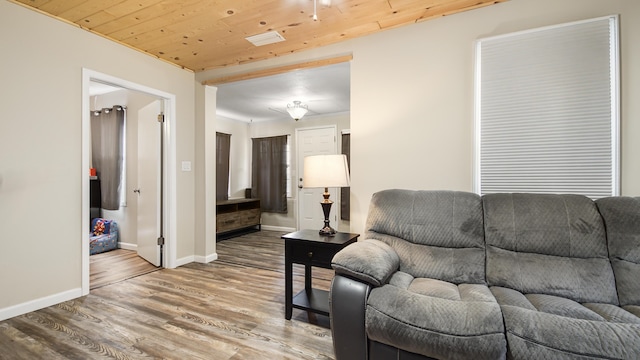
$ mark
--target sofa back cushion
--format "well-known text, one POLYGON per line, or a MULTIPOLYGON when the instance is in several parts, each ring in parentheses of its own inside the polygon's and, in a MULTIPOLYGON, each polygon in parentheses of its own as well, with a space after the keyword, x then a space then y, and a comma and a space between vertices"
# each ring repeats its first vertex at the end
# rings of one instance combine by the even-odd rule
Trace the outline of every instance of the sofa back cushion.
POLYGON ((511 288, 526 294, 546 294, 560 296, 580 302, 596 302, 618 304, 613 271, 609 261, 603 221, 594 202, 586 197, 578 195, 518 194, 491 194, 483 196, 484 219, 487 250, 487 281, 489 285, 511 288))
POLYGON ((624 197, 611 197, 597 200, 596 203, 604 221, 607 234, 609 254, 615 276, 620 305, 624 306, 631 305, 640 305, 640 198, 624 197))
POLYGON ((365 228, 365 239, 375 239, 385 242, 396 251, 400 259, 400 270, 416 277, 427 277, 457 284, 464 283, 485 283, 485 258, 482 207, 480 196, 472 193, 448 191, 416 191, 395 189, 383 191, 373 194, 365 228))

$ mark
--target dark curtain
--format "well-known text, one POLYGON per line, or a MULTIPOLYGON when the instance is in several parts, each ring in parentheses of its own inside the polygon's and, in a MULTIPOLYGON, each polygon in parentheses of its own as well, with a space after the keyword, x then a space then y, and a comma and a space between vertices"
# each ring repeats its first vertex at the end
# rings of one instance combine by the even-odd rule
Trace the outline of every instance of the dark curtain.
POLYGON ((93 166, 97 171, 97 175, 100 180, 101 186, 102 208, 108 210, 118 210, 120 206, 121 183, 124 160, 124 132, 125 110, 122 106, 113 106, 113 107, 91 112, 92 154, 92 162, 93 166))
POLYGON ((286 186, 287 182, 286 175, 286 155, 287 135, 281 136, 262 138, 252 138, 252 197, 261 199, 261 208, 263 212, 287 213, 287 209, 286 186))
POLYGON ((216 132, 216 200, 228 200, 229 177, 230 141, 231 135, 223 133, 216 132))
MULTIPOLYGON (((350 187, 344 187, 340 189, 341 193, 341 219, 349 221, 350 219, 350 187)), ((342 154, 346 155, 349 170, 350 172, 350 134, 342 134, 342 154)))

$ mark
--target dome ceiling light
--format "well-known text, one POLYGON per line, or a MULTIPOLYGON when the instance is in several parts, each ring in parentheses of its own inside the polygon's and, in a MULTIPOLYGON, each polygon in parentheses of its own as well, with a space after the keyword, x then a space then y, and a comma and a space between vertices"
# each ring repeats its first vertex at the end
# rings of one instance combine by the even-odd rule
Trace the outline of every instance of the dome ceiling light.
POLYGON ((286 109, 290 116, 296 121, 300 120, 308 111, 308 109, 307 105, 302 104, 301 101, 293 101, 293 104, 287 104, 287 109, 286 109))

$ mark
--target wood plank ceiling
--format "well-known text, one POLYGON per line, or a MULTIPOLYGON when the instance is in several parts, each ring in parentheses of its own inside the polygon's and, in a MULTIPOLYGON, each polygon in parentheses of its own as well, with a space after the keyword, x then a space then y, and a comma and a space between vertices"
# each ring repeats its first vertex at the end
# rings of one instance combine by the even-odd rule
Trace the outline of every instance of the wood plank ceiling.
POLYGON ((314 0, 64 0, 11 0, 18 3, 73 24, 85 29, 195 72, 253 62, 326 45, 376 32, 506 1, 500 0, 317 0, 317 21, 313 20, 314 0), (282 42, 256 47, 244 38, 274 30, 287 39, 282 42))

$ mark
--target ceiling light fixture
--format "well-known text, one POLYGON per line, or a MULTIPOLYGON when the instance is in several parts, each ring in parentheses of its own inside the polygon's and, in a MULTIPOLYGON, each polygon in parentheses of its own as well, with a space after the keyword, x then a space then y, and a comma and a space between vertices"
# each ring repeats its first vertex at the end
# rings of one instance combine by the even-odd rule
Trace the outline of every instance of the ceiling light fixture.
POLYGON ((302 105, 301 101, 293 101, 293 104, 287 104, 287 111, 294 120, 297 121, 301 119, 308 111, 308 109, 307 105, 302 105))
POLYGON ((314 0, 314 5, 313 20, 316 21, 318 20, 317 13, 317 0, 314 0))
MULTIPOLYGON (((316 21, 318 20, 317 11, 317 0, 314 0, 314 4, 313 17, 312 17, 314 21, 316 21)), ((327 6, 327 7, 331 5, 331 0, 320 0, 321 5, 327 6)))

